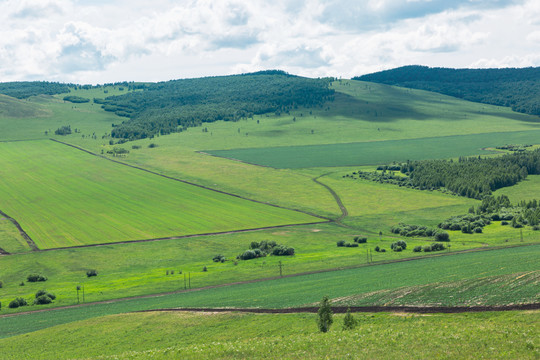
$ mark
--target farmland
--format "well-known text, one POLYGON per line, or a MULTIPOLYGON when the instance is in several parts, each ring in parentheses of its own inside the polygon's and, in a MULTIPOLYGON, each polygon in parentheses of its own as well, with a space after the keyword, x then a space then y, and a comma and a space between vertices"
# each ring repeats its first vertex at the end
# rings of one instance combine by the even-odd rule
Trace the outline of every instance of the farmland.
POLYGON ((0 187, 1 208, 8 214, 17 214, 18 221, 36 243, 38 247, 43 249, 79 245, 147 239, 203 233, 209 233, 317 221, 321 220, 304 214, 248 201, 157 176, 116 164, 63 145, 49 141, 40 142, 13 142, 0 144, 0 150, 3 155, 0 161, 4 181, 0 187))
MULTIPOLYGON (((389 231, 399 223, 433 226, 450 217, 465 214, 481 201, 434 191, 425 191, 343 176, 358 170, 374 171, 376 165, 396 161, 487 154, 482 148, 512 143, 536 144, 540 129, 539 117, 515 113, 507 108, 468 102, 440 94, 357 81, 333 81, 334 99, 310 108, 298 107, 226 121, 207 122, 166 135, 126 142, 112 137, 110 132, 127 119, 102 110, 98 102, 72 103, 61 100, 68 94, 91 99, 128 93, 117 86, 71 89, 70 93, 0 101, 0 127, 0 210, 17 221, 40 249, 33 252, 12 222, 0 215, 0 248, 12 255, 0 256, 0 317, 0 345, 7 359, 22 355, 36 358, 33 348, 47 336, 52 338, 42 350, 43 357, 94 357, 98 355, 143 358, 150 353, 157 358, 181 353, 188 358, 202 355, 230 358, 255 357, 254 349, 283 348, 283 357, 325 357, 338 337, 345 340, 333 357, 364 351, 367 357, 394 358, 403 342, 387 340, 409 330, 408 347, 414 346, 420 358, 453 356, 457 341, 471 352, 493 357, 495 346, 500 353, 524 358, 533 357, 538 347, 530 335, 538 312, 419 316, 361 315, 363 333, 344 333, 337 326, 325 337, 315 332, 314 315, 184 314, 124 314, 132 311, 178 307, 284 308, 316 305, 323 296, 329 296, 335 305, 462 306, 538 303, 538 268, 540 232, 529 226, 519 229, 493 221, 477 235, 448 230, 450 241, 440 253, 412 252, 414 247, 433 244, 434 238, 418 237, 404 238, 389 231), (255 242, 272 241, 294 249, 294 256, 268 256, 250 260, 236 259, 255 242), (36 291, 44 289, 53 292, 57 299, 50 305, 31 305, 36 291), (17 296, 26 299, 31 306, 10 309, 6 305, 17 296), (355 247, 336 247, 338 241, 352 242, 361 235, 368 241, 355 247), (47 276, 46 284, 24 281, 31 272, 47 276), (66 136, 54 135, 54 129, 68 125, 78 131, 66 136), (400 252, 389 250, 396 240, 406 240, 407 248, 400 252), (498 347, 499 337, 508 336, 517 346, 498 347), (88 352, 82 353, 77 338, 88 339, 88 352), (426 333, 434 334, 431 347, 425 344, 426 333), (79 297, 78 286, 84 286, 85 305, 79 297), (212 261, 217 254, 226 258, 222 263, 212 261), (508 329, 490 337, 504 323, 508 329), (90 268, 98 271, 95 277, 85 275, 90 268), (128 339, 138 339, 128 348, 123 344, 128 339), (226 337, 228 332, 239 334, 237 338, 226 337), (19 315, 28 310, 46 311, 19 315), (114 149, 124 152, 114 157, 114 149)), ((538 176, 529 176, 526 180, 495 192, 508 195, 513 202, 538 198, 538 176)))
MULTIPOLYGON (((470 280, 520 273, 537 270, 537 261, 540 251, 540 246, 527 246, 497 250, 465 253, 448 256, 437 256, 411 261, 398 262, 343 270, 318 273, 251 283, 212 288, 196 291, 167 294, 156 297, 135 298, 117 302, 97 304, 17 316, 0 318, 0 338, 33 331, 55 325, 93 317, 139 310, 176 307, 251 307, 278 308, 303 306, 315 303, 324 295, 334 298, 339 298, 381 290, 397 290, 405 284, 412 286, 470 280)), ((518 300, 519 292, 507 292, 498 304, 511 304, 518 300)), ((462 297, 463 304, 474 299, 475 293, 470 291, 471 298, 462 297)))

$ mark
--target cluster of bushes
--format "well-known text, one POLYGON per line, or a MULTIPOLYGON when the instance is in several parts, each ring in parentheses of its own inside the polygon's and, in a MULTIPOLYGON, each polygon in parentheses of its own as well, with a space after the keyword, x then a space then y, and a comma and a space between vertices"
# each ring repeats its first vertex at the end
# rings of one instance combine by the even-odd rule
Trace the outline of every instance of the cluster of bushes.
POLYGON ((391 227, 391 231, 392 233, 407 237, 415 237, 419 236, 426 237, 434 237, 438 241, 449 241, 449 234, 446 232, 438 228, 432 228, 425 226, 399 223, 399 225, 391 227))
POLYGON ((50 293, 45 290, 39 290, 35 295, 34 305, 41 305, 53 303, 51 302, 57 298, 54 294, 50 293))
POLYGON ((16 308, 29 305, 28 304, 27 302, 24 298, 18 297, 17 298, 11 301, 8 306, 10 308, 16 308))
POLYGON ((283 245, 278 244, 274 241, 263 241, 259 242, 252 242, 250 245, 250 249, 241 254, 237 256, 237 259, 243 260, 247 260, 262 257, 269 255, 280 256, 291 256, 295 254, 294 248, 283 245))
POLYGON ((65 101, 68 101, 74 103, 86 103, 90 101, 89 99, 78 96, 68 95, 70 96, 66 96, 62 99, 65 101))
POLYGON ((226 257, 224 255, 218 254, 213 257, 213 262, 219 262, 224 263, 226 261, 226 257))
POLYGON ((374 250, 377 252, 386 252, 386 249, 382 248, 381 248, 378 246, 376 246, 374 250))
POLYGON ((365 237, 355 236, 353 240, 354 242, 359 244, 363 243, 367 243, 367 237, 365 237))
POLYGON ((47 281, 47 278, 44 276, 40 274, 31 274, 27 276, 27 281, 30 282, 42 282, 47 281))
POLYGON ((441 229, 456 231, 460 231, 467 234, 478 233, 482 233, 485 226, 491 224, 491 217, 483 214, 481 215, 467 214, 469 215, 464 215, 456 216, 442 222, 437 226, 441 229))
POLYGON ((112 149, 107 151, 108 154, 112 154, 114 156, 120 155, 124 155, 129 153, 129 150, 128 150, 124 148, 119 147, 115 147, 112 149))
POLYGON ((420 252, 425 251, 423 252, 441 251, 446 249, 446 247, 441 243, 431 243, 433 244, 422 246, 417 246, 413 248, 413 252, 420 252))
POLYGON ((341 241, 337 241, 337 247, 358 247, 359 245, 359 244, 355 242, 351 243, 349 243, 344 240, 339 240, 341 241))
POLYGON ((59 128, 55 130, 55 135, 68 135, 72 133, 72 131, 70 125, 66 125, 68 126, 62 126, 59 128))
POLYGON ((98 275, 98 274, 97 270, 93 269, 91 269, 86 272, 87 277, 93 277, 98 275))
POLYGON ((398 240, 398 241, 391 244, 391 249, 396 252, 401 252, 401 251, 406 249, 407 248, 407 244, 406 242, 402 240, 398 240))
POLYGON ((533 146, 531 145, 523 145, 507 144, 509 145, 497 146, 496 149, 518 152, 526 151, 526 148, 533 146))

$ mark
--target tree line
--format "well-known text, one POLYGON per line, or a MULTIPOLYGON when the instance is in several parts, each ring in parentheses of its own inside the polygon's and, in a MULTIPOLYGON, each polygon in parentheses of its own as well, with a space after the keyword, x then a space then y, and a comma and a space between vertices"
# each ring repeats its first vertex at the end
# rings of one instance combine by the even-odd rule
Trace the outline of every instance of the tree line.
POLYGON ((431 91, 440 93, 471 101, 509 107, 515 111, 535 115, 540 115, 540 67, 492 69, 466 69, 432 68, 414 65, 401 67, 394 69, 356 77, 352 80, 359 80, 431 91))
POLYGON ((360 171, 344 175, 345 178, 361 178, 384 183, 389 183, 421 190, 439 190, 461 196, 477 199, 481 199, 492 194, 496 189, 514 185, 528 176, 540 174, 540 148, 532 151, 519 152, 493 158, 471 157, 460 157, 458 161, 448 160, 432 160, 410 161, 400 164, 394 164, 377 167, 380 172, 364 172, 360 171), (397 175, 394 171, 399 171, 407 176, 397 175))

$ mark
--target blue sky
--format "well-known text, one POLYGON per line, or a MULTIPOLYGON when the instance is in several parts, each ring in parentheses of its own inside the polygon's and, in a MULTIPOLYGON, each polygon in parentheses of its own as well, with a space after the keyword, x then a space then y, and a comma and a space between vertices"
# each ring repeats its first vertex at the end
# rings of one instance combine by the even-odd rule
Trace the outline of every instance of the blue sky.
POLYGON ((540 66, 540 0, 530 0, 275 0, 271 1, 215 0, 190 1, 146 0, 89 1, 75 0, 0 0, 0 81, 31 80, 44 80, 95 84, 119 81, 157 81, 181 78, 232 74, 267 69, 280 69, 299 75, 314 77, 332 76, 345 78, 404 65, 414 64, 448 67, 513 67, 540 66))

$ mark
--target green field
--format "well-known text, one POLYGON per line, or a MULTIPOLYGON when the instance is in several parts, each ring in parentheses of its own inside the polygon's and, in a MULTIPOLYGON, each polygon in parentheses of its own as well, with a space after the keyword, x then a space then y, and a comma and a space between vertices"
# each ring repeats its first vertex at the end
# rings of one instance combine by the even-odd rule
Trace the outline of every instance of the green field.
POLYGON ((540 355, 538 338, 540 312, 515 312, 447 315, 443 314, 421 315, 386 314, 354 314, 359 323, 355 330, 342 331, 343 315, 334 316, 334 325, 327 334, 317 333, 314 314, 292 314, 282 315, 227 313, 141 313, 102 317, 51 328, 33 333, 0 340, 0 349, 3 359, 40 358, 57 359, 86 359, 90 358, 111 359, 169 359, 173 358, 190 359, 251 359, 284 358, 291 359, 320 358, 331 359, 364 358, 389 359, 403 358, 404 354, 410 359, 467 359, 490 358, 536 359, 540 355), (130 341, 113 341, 121 337, 130 341))
MULTIPOLYGON (((274 308, 295 307, 315 303, 326 295, 333 299, 376 291, 402 288, 404 284, 412 286, 468 280, 519 273, 538 270, 537 264, 540 253, 540 246, 536 245, 497 250, 466 253, 449 256, 438 256, 416 260, 369 266, 352 269, 319 273, 260 282, 242 284, 189 292, 126 300, 118 302, 100 304, 0 318, 0 337, 7 337, 74 321, 100 316, 139 310, 176 307, 253 307, 274 308)), ((513 303, 519 300, 519 293, 515 293, 515 299, 511 294, 504 299, 505 303, 513 303)))
POLYGON ((41 249, 90 244, 157 238, 202 233, 208 233, 297 223, 314 222, 321 220, 305 214, 256 203, 165 178, 117 164, 52 141, 0 143, 0 151, 3 155, 0 160, 1 177, 5 180, 0 185, 0 209, 16 219, 41 249))
POLYGON ((366 142, 338 144, 272 147, 268 148, 258 148, 203 151, 212 155, 238 160, 252 164, 277 168, 336 167, 343 166, 388 164, 394 161, 399 162, 411 160, 440 159, 491 153, 482 149, 488 147, 493 147, 511 143, 520 144, 527 144, 537 142, 540 137, 540 130, 528 130, 530 131, 494 133, 411 139, 366 142))

